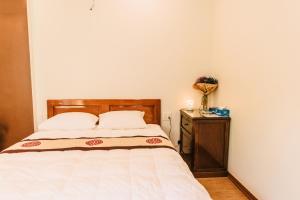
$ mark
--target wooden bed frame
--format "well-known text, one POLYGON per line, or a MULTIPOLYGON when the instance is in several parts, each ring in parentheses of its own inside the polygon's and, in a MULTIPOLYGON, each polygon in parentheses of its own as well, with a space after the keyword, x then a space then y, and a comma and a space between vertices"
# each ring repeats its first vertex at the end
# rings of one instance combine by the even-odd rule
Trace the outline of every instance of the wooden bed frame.
POLYGON ((160 125, 161 121, 161 103, 160 99, 58 99, 56 100, 47 100, 47 106, 48 118, 49 118, 58 114, 66 112, 86 112, 97 115, 110 111, 131 110, 137 110, 146 112, 144 118, 146 123, 151 124, 156 124, 160 125))

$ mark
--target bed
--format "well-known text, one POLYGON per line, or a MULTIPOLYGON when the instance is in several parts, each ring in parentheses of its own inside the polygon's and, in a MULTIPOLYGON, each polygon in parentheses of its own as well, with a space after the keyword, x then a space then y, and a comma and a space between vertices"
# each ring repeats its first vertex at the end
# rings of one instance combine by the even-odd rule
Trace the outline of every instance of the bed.
POLYGON ((110 111, 131 110, 137 110, 145 112, 144 119, 148 126, 143 129, 126 129, 122 130, 106 129, 79 130, 65 131, 60 130, 50 131, 38 131, 16 144, 0 153, 0 198, 4 200, 11 200, 28 199, 35 200, 39 199, 48 200, 75 200, 79 199, 96 200, 100 199, 109 200, 180 200, 184 199, 193 200, 207 200, 211 199, 204 187, 194 178, 188 167, 172 146, 166 135, 160 127, 160 100, 154 99, 144 100, 48 100, 48 119, 60 113, 73 112, 86 112, 96 115, 110 111), (31 145, 38 145, 50 143, 58 140, 62 142, 71 141, 67 145, 83 140, 89 146, 79 146, 60 149, 60 146, 53 148, 43 147, 25 149, 31 145), (99 147, 94 146, 100 140, 104 144, 108 141, 119 145, 99 147), (148 141, 145 145, 142 141, 148 141), (158 140, 160 144, 156 144, 158 140))

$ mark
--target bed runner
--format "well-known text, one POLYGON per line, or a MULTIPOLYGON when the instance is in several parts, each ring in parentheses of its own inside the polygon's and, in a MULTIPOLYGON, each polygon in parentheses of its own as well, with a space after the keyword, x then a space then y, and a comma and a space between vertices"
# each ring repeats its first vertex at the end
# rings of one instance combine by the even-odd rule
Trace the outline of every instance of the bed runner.
POLYGON ((0 154, 9 153, 35 152, 56 151, 83 150, 81 151, 100 150, 104 150, 125 149, 129 150, 131 149, 154 148, 167 148, 175 150, 172 144, 168 138, 161 136, 131 136, 129 137, 92 137, 70 138, 50 138, 30 139, 26 139, 19 142, 4 150, 0 154))

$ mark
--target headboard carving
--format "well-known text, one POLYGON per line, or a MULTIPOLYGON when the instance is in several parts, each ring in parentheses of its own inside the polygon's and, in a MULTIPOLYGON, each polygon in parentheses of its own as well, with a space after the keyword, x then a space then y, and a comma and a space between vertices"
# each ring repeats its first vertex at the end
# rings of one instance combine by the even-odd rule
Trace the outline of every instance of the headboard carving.
POLYGON ((86 112, 91 113, 97 115, 110 111, 125 110, 138 110, 146 112, 144 118, 147 124, 159 124, 160 126, 161 120, 161 103, 160 99, 60 99, 55 100, 48 100, 47 103, 48 118, 49 118, 58 114, 66 112, 86 112))

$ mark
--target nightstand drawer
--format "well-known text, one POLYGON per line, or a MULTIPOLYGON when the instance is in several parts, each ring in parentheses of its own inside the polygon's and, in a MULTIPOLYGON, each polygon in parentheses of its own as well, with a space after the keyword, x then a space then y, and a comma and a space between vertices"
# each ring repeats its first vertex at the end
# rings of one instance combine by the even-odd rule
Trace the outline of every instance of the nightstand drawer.
POLYGON ((185 129, 181 128, 182 134, 182 153, 187 154, 193 153, 192 152, 192 137, 191 133, 188 133, 185 129))
POLYGON ((192 126, 192 120, 184 116, 182 116, 181 125, 184 129, 190 133, 192 133, 192 128, 193 124, 192 126))

